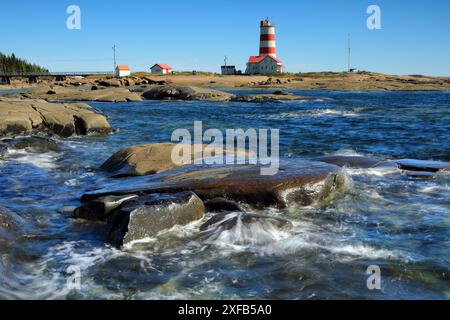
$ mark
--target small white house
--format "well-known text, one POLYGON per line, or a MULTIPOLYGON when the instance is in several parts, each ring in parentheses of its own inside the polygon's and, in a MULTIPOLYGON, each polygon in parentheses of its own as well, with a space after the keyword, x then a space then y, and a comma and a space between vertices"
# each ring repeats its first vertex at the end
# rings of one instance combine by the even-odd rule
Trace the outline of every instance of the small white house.
POLYGON ((165 64, 156 64, 150 68, 152 74, 170 74, 172 73, 172 69, 169 65, 165 64))
POLYGON ((264 55, 260 56, 250 56, 247 66, 246 73, 249 74, 271 74, 280 73, 284 72, 284 66, 280 60, 272 56, 268 55, 264 55))
POLYGON ((129 67, 125 65, 117 65, 115 71, 115 77, 119 77, 118 78, 122 77, 126 77, 131 75, 131 72, 129 67))

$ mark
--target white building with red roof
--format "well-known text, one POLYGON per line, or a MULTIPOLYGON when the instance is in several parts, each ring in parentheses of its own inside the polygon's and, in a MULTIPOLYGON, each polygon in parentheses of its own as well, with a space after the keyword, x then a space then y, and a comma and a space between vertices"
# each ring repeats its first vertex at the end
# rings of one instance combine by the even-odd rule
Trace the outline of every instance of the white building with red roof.
POLYGON ((269 74, 280 73, 284 72, 284 66, 282 62, 277 58, 276 46, 275 25, 272 25, 268 19, 261 21, 260 28, 260 41, 259 56, 250 56, 247 65, 246 74, 269 74))
POLYGON ((166 64, 155 64, 150 68, 152 74, 171 74, 172 72, 172 67, 166 64))
POLYGON ((131 75, 131 71, 129 67, 126 65, 117 65, 115 71, 115 77, 119 78, 122 77, 126 77, 131 75))

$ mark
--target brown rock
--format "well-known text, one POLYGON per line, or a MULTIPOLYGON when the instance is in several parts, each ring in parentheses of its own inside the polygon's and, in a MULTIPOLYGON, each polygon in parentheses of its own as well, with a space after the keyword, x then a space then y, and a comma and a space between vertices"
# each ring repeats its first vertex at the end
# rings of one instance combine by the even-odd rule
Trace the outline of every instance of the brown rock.
MULTIPOLYGON (((113 189, 91 194, 86 194, 82 197, 82 201, 89 201, 107 195, 115 195, 163 193, 171 193, 183 191, 191 191, 197 194, 201 199, 205 200, 223 197, 224 198, 249 204, 258 207, 271 206, 286 207, 292 204, 308 205, 327 198, 332 193, 343 190, 348 186, 348 178, 339 167, 321 162, 317 162, 296 160, 297 161, 282 161, 279 172, 272 176, 261 176, 261 167, 254 165, 250 165, 215 167, 208 167, 204 168, 191 165, 179 168, 175 171, 171 171, 147 177, 146 180, 137 180, 129 190, 113 189)), ((127 181, 132 184, 132 179, 127 181)))
MULTIPOLYGON (((149 175, 159 173, 178 167, 172 160, 172 151, 176 144, 170 143, 160 143, 129 147, 121 150, 112 155, 106 162, 102 164, 101 169, 112 173, 117 177, 149 175)), ((237 156, 244 156, 248 155, 248 152, 237 152, 237 156)), ((194 145, 191 150, 192 160, 194 157, 194 145)), ((227 154, 234 154, 234 152, 227 152, 227 154)))
POLYGON ((94 112, 91 107, 85 104, 50 104, 41 100, 30 100, 10 99, 2 98, 0 101, 0 136, 4 135, 25 133, 38 132, 46 132, 59 135, 63 137, 68 137, 75 134, 81 135, 88 134, 106 134, 111 132, 110 126, 105 116, 94 112))
POLYGON ((142 94, 142 98, 149 100, 196 100, 219 101, 228 101, 233 95, 221 91, 203 88, 172 85, 165 85, 154 87, 147 91, 142 94))
POLYGON ((129 89, 120 87, 113 87, 101 89, 95 85, 96 89, 91 88, 89 89, 83 90, 72 88, 59 87, 53 89, 54 93, 50 95, 48 93, 48 88, 43 87, 39 87, 33 90, 30 97, 42 99, 50 102, 71 101, 90 101, 113 102, 124 102, 143 101, 139 94, 130 91, 129 89))

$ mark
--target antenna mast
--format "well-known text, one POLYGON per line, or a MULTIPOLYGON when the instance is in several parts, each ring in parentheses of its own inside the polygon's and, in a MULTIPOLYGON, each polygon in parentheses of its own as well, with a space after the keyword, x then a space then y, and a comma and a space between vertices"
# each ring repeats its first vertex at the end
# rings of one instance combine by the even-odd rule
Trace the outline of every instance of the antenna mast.
POLYGON ((351 68, 351 46, 350 33, 348 36, 348 72, 350 72, 351 68))
POLYGON ((112 48, 113 50, 114 64, 114 69, 115 69, 117 64, 116 63, 116 46, 115 44, 112 48))

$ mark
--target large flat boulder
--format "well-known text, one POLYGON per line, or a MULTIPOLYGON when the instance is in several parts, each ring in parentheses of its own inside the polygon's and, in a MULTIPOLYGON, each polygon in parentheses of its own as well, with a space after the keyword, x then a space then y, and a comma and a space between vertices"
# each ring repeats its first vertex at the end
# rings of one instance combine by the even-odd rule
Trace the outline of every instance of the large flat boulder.
MULTIPOLYGON (((111 173, 116 177, 149 175, 159 173, 190 163, 196 155, 195 145, 191 147, 191 160, 186 163, 174 163, 172 160, 172 151, 177 144, 169 143, 159 143, 155 144, 150 144, 128 147, 118 151, 114 154, 101 165, 101 169, 111 173)), ((221 149, 224 154, 229 156, 244 157, 248 156, 251 153, 243 151, 229 151, 221 149)), ((206 145, 201 145, 201 151, 205 150, 206 145)))
POLYGON ((111 102, 132 102, 143 101, 140 95, 134 92, 132 92, 128 89, 123 87, 118 87, 98 88, 94 90, 90 87, 85 89, 54 86, 52 87, 38 87, 30 93, 26 95, 32 98, 36 98, 43 99, 50 102, 73 101, 88 101, 111 102))
POLYGON ((230 100, 233 95, 228 93, 216 90, 204 88, 196 87, 182 86, 176 85, 169 84, 165 85, 159 86, 154 87, 147 91, 142 94, 142 98, 149 100, 195 100, 218 101, 226 101, 230 100))
POLYGON ((101 134, 107 134, 111 132, 111 128, 107 120, 106 116, 96 113, 88 104, 51 104, 43 100, 31 99, 14 99, 0 98, 0 136, 38 132, 43 132, 58 135, 64 137, 68 137, 74 135, 101 134))
POLYGON ((191 191, 195 193, 203 200, 208 200, 216 198, 224 198, 245 203, 257 207, 271 206, 286 207, 292 204, 308 205, 326 198, 336 191, 344 190, 348 184, 348 177, 339 167, 321 162, 295 160, 281 161, 279 172, 272 176, 261 175, 261 167, 256 165, 204 166, 188 165, 162 173, 146 177, 129 178, 121 181, 115 182, 109 187, 94 193, 86 194, 82 197, 82 201, 88 201, 110 195, 118 196, 133 194, 142 195, 156 193, 174 193, 182 191, 191 191), (131 188, 126 188, 127 183, 131 188))

